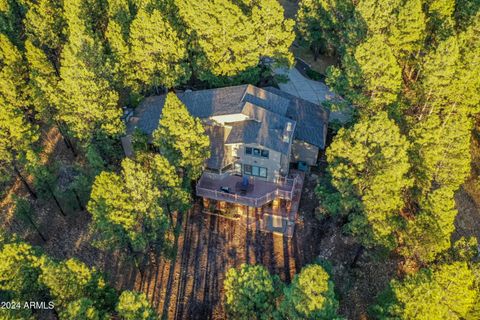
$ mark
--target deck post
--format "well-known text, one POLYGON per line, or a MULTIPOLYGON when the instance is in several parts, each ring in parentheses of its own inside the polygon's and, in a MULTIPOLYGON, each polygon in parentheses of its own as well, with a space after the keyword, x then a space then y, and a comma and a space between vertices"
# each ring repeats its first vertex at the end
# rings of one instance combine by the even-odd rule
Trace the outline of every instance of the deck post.
POLYGON ((279 199, 278 197, 274 199, 272 203, 272 208, 273 210, 277 210, 280 206, 280 197, 279 199))
POLYGON ((209 209, 210 207, 210 199, 204 197, 203 199, 202 197, 203 201, 203 206, 205 209, 209 209))
POLYGON ((221 211, 225 211, 227 206, 227 202, 225 201, 218 201, 218 209, 221 211))

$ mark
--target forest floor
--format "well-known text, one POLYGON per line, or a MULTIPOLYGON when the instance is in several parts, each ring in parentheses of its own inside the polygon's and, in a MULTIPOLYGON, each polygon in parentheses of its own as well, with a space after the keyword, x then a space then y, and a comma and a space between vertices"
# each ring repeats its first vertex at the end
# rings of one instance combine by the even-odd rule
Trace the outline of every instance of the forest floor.
MULTIPOLYGON (((386 287, 391 278, 398 274, 401 260, 394 256, 382 257, 378 252, 366 251, 359 255, 360 246, 354 238, 341 232, 344 221, 327 217, 320 221, 315 217, 316 208, 321 205, 315 197, 314 188, 321 171, 315 170, 307 176, 301 198, 299 219, 296 225, 294 235, 291 239, 260 232, 252 232, 236 222, 222 217, 202 214, 197 200, 192 210, 176 220, 182 230, 176 242, 177 253, 172 260, 153 255, 146 257, 141 273, 124 254, 106 252, 95 248, 92 244, 94 237, 89 228, 91 217, 87 212, 79 210, 67 210, 67 217, 62 216, 52 201, 32 201, 35 211, 35 221, 47 238, 46 243, 26 224, 11 215, 11 200, 0 199, 0 224, 11 233, 15 232, 32 244, 40 246, 52 257, 63 259, 74 257, 104 272, 110 283, 118 289, 135 289, 146 293, 149 299, 164 319, 225 319, 223 281, 227 270, 243 263, 257 263, 265 265, 271 273, 278 274, 286 283, 306 265, 320 259, 327 259, 332 266, 332 275, 340 302, 340 314, 349 319, 367 319, 367 308, 374 302, 375 296, 386 287), (356 255, 361 257, 355 262, 356 255)), ((480 206, 474 193, 479 189, 468 184, 457 193, 456 201, 459 212, 456 222, 457 230, 453 237, 480 235, 480 206)), ((71 165, 72 155, 53 131, 43 137, 49 144, 49 157, 58 161, 64 170, 71 165)), ((17 181, 7 194, 28 195, 21 184, 17 181)))
MULTIPOLYGON (((360 247, 354 238, 342 232, 342 220, 327 218, 320 221, 315 217, 315 209, 320 205, 313 192, 320 172, 315 170, 307 176, 302 194, 299 218, 292 239, 261 232, 252 232, 236 222, 222 217, 202 214, 197 200, 192 210, 177 220, 183 230, 176 241, 177 253, 173 260, 153 255, 147 256, 141 273, 124 254, 104 252, 92 246, 94 238, 88 227, 91 219, 87 212, 78 210, 67 210, 67 217, 62 216, 52 201, 32 201, 35 211, 35 220, 41 230, 47 237, 46 243, 27 225, 9 214, 10 201, 1 201, 1 224, 11 232, 15 232, 31 243, 40 246, 50 255, 59 259, 76 258, 103 271, 112 285, 119 289, 133 289, 145 292, 152 303, 164 319, 225 319, 223 299, 223 281, 227 270, 243 263, 257 263, 265 265, 271 273, 278 274, 285 282, 290 282, 294 274, 299 272, 302 267, 319 259, 326 259, 331 263, 333 279, 340 302, 340 313, 348 319, 367 319, 367 308, 374 300, 376 295, 384 289, 391 278, 398 273, 399 259, 393 256, 383 257, 376 252, 364 251, 354 263, 360 247)), ((463 188, 457 195, 457 202, 460 213, 457 219, 458 231, 455 236, 478 234, 480 229, 478 205, 463 188)), ((56 146, 50 156, 67 169, 72 158, 63 141, 47 135, 56 146)), ((12 189, 15 193, 26 196, 22 186, 17 182, 12 189)))

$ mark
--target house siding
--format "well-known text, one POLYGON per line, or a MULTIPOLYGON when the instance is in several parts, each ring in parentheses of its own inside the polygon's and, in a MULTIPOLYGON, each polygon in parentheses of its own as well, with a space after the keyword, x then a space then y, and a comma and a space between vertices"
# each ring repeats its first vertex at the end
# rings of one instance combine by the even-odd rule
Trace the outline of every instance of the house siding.
POLYGON ((298 140, 294 140, 292 147, 292 153, 291 162, 297 162, 302 161, 306 163, 311 166, 316 165, 319 149, 318 147, 314 146, 303 141, 298 140))
POLYGON ((266 181, 274 181, 276 176, 281 173, 279 172, 282 168, 282 154, 278 152, 260 145, 256 144, 247 144, 245 145, 241 145, 238 150, 238 155, 239 159, 238 162, 242 164, 242 170, 244 164, 256 166, 263 167, 267 169, 267 176, 266 181), (245 150, 246 146, 247 147, 257 148, 269 151, 269 158, 264 158, 251 155, 246 155, 245 150))

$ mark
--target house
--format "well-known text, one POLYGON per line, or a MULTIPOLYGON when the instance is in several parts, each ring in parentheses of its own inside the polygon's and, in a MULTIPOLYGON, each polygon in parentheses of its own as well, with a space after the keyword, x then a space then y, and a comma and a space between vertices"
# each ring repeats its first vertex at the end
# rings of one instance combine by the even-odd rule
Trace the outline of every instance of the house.
MULTIPOLYGON (((189 91, 177 94, 192 115, 201 119, 211 142, 211 156, 205 163, 205 170, 197 183, 196 192, 198 196, 203 197, 205 210, 210 211, 233 212, 235 216, 247 217, 245 223, 259 225, 261 229, 288 234, 293 232, 292 223, 295 219, 303 183, 303 173, 292 169, 299 165, 303 168, 316 164, 319 150, 325 148, 329 111, 315 104, 298 98, 272 87, 260 88, 250 85, 241 85, 229 87, 196 91, 189 91)), ((146 98, 127 121, 127 138, 136 128, 150 136, 157 129, 165 99, 165 95, 146 98)), ((128 145, 128 139, 124 139, 124 145, 128 145)))

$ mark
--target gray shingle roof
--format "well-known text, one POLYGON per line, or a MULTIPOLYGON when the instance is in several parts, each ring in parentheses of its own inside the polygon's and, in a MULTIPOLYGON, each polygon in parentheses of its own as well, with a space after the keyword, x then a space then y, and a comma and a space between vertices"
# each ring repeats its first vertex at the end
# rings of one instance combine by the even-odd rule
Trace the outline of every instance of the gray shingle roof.
MULTIPOLYGON (((328 123, 329 111, 322 107, 289 94, 272 87, 263 89, 250 85, 241 85, 229 87, 179 93, 178 96, 193 116, 203 119, 207 119, 214 116, 241 113, 249 117, 250 120, 227 124, 233 127, 225 141, 225 131, 216 127, 205 127, 212 141, 212 157, 207 165, 211 168, 218 168, 223 165, 224 151, 222 147, 224 143, 256 143, 283 153, 288 153, 289 143, 282 140, 288 122, 292 124, 294 138, 311 144, 321 148, 325 147, 324 129, 328 123)), ((135 110, 134 115, 127 124, 127 133, 133 132, 134 128, 138 128, 150 136, 158 126, 166 95, 147 97, 135 110)))
POLYGON ((166 95, 162 95, 160 96, 154 96, 148 97, 142 101, 142 103, 136 108, 134 112, 134 116, 128 121, 127 126, 127 134, 133 133, 135 128, 138 128, 146 134, 151 135, 155 130, 158 126, 163 107, 165 101, 166 95))
POLYGON ((274 94, 284 97, 290 101, 286 116, 296 121, 297 123, 294 138, 316 146, 324 150, 326 139, 324 132, 327 125, 328 127, 329 110, 321 106, 297 97, 273 87, 268 87, 264 89, 267 90, 274 94))
POLYGON ((212 125, 204 124, 204 128, 210 139, 210 149, 211 157, 207 161, 207 167, 214 169, 221 169, 225 166, 224 161, 225 157, 224 142, 225 130, 223 126, 217 125, 212 125))

